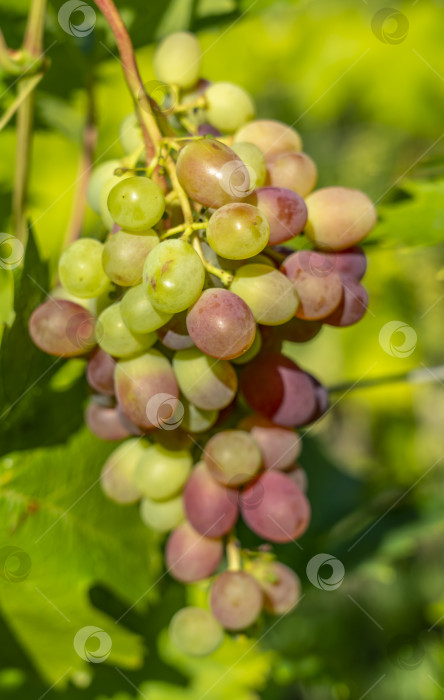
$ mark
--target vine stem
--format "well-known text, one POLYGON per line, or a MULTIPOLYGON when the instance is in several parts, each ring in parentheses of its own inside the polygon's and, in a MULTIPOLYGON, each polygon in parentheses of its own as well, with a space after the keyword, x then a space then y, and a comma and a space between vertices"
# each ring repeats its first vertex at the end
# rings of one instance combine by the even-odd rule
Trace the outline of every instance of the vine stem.
POLYGON ((415 383, 440 382, 444 384, 444 365, 432 367, 424 367, 420 369, 410 369, 401 373, 372 378, 356 382, 346 382, 327 388, 330 394, 342 393, 363 388, 369 388, 404 382, 415 383))
POLYGON ((182 237, 186 238, 195 231, 207 229, 207 222, 195 222, 197 223, 189 224, 184 223, 172 228, 168 229, 165 233, 161 235, 160 240, 164 240, 166 238, 185 231, 187 235, 182 237))
MULTIPOLYGON (((135 103, 137 114, 144 136, 147 159, 152 159, 163 137, 151 108, 137 65, 133 44, 116 6, 112 0, 94 0, 96 5, 100 9, 108 23, 116 41, 120 56, 123 70, 127 85, 135 103)), ((170 178, 172 186, 178 197, 186 223, 192 223, 193 219, 191 207, 188 197, 178 181, 175 164, 169 155, 165 160, 165 168, 170 178)))
POLYGON ((240 548, 239 543, 233 536, 227 544, 226 548, 228 571, 238 571, 242 568, 242 564, 240 548))
POLYGON ((220 269, 213 265, 207 261, 202 250, 200 241, 197 235, 193 235, 192 244, 194 248, 198 254, 204 266, 208 273, 215 276, 219 278, 225 286, 229 286, 233 279, 233 275, 226 271, 220 269))

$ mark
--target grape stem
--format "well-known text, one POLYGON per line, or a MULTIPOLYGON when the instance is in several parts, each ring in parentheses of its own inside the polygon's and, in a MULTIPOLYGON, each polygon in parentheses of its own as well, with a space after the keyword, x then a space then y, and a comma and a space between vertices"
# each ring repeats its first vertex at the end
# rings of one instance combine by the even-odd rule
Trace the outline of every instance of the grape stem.
POLYGON ((228 272, 216 267, 207 261, 202 250, 200 241, 198 236, 195 235, 192 240, 192 244, 194 248, 198 254, 204 266, 208 273, 215 276, 219 278, 225 286, 229 286, 233 279, 233 275, 228 272))
POLYGON ((206 104, 206 98, 203 96, 201 96, 194 101, 189 103, 183 103, 176 106, 172 111, 176 114, 186 113, 196 109, 205 108, 206 104))
POLYGON ((234 537, 229 540, 226 548, 227 560, 227 567, 229 571, 239 571, 242 567, 241 552, 239 543, 234 537))
POLYGON ((174 235, 178 233, 184 232, 184 238, 188 238, 192 233, 196 231, 205 229, 209 222, 197 222, 192 224, 187 224, 183 223, 173 228, 168 229, 166 232, 161 235, 160 240, 164 240, 166 238, 174 235))

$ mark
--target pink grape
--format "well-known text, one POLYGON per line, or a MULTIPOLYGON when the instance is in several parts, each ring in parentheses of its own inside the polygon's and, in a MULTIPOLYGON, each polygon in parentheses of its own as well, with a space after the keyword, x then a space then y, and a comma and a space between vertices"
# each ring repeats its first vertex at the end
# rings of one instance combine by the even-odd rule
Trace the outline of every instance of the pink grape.
POLYGON ((121 422, 118 410, 115 406, 110 406, 102 405, 93 399, 88 404, 85 413, 85 423, 93 434, 103 440, 122 440, 130 436, 131 434, 121 422))
POLYGON ((226 488, 212 477, 206 465, 202 462, 195 466, 186 484, 183 495, 186 517, 194 529, 201 534, 210 537, 219 537, 228 533, 234 526, 238 517, 238 495, 235 490, 226 488))
POLYGON ((245 522, 251 530, 264 539, 272 542, 285 543, 299 538, 306 530, 310 522, 311 512, 309 503, 305 495, 289 477, 280 471, 271 470, 265 472, 255 481, 244 489, 240 498, 241 513, 245 522))
POLYGON ((34 343, 39 349, 48 354, 63 357, 73 357, 86 354, 93 348, 96 342, 95 335, 95 319, 89 311, 77 304, 66 300, 50 298, 35 309, 30 318, 29 325, 29 333, 34 343))
POLYGON ((164 325, 156 331, 159 338, 163 345, 172 350, 181 350, 193 347, 194 343, 188 333, 186 321, 186 312, 182 312, 177 314, 176 314, 164 325))
POLYGON ((302 197, 289 189, 281 187, 262 187, 257 189, 247 197, 246 202, 255 206, 264 214, 270 227, 269 246, 287 241, 300 234, 304 229, 307 219, 307 207, 302 197))
POLYGON ((300 303, 296 311, 296 317, 306 320, 320 320, 331 314, 341 302, 343 294, 343 285, 340 275, 336 272, 325 269, 330 263, 322 253, 310 251, 298 251, 289 256, 281 266, 281 270, 293 284, 299 298, 300 303), (325 267, 321 269, 323 263, 325 267))
POLYGON ((266 160, 268 176, 267 184, 272 186, 288 188, 303 197, 307 196, 315 187, 317 180, 317 169, 315 163, 307 154, 294 152, 288 153, 278 154, 266 160))
POLYGON ((96 348, 88 361, 86 373, 88 384, 96 391, 101 394, 112 396, 114 395, 114 373, 116 362, 111 356, 100 348, 96 348))
POLYGON ((231 291, 213 288, 205 290, 193 307, 189 310, 186 321, 188 331, 191 338, 199 349, 207 355, 224 360, 228 360, 238 357, 248 350, 254 341, 256 330, 256 324, 251 310, 243 300, 231 291))
POLYGON ((329 325, 343 327, 352 325, 360 321, 365 314, 368 306, 368 294, 365 288, 360 284, 351 278, 344 279, 343 294, 343 298, 341 304, 328 316, 323 321, 329 325))
POLYGON ((252 625, 259 617, 263 604, 263 593, 257 581, 249 574, 244 571, 225 571, 218 576, 212 585, 210 593, 210 603, 213 614, 223 627, 229 630, 236 631, 242 630, 252 625))
POLYGON ((252 574, 256 576, 264 594, 264 609, 268 612, 275 615, 281 615, 288 614, 297 604, 301 595, 301 583, 294 571, 285 565, 276 561, 265 564, 259 564, 252 569, 252 574))
POLYGON ((300 151, 302 148, 302 141, 298 132, 290 126, 279 121, 268 119, 260 119, 251 121, 239 129, 235 135, 235 142, 245 142, 252 143, 259 147, 267 159, 276 154, 294 151, 300 151))
POLYGON ((195 531, 189 523, 185 521, 174 530, 169 537, 166 545, 165 558, 168 571, 173 578, 184 583, 192 583, 207 578, 215 572, 222 560, 223 554, 223 545, 221 539, 205 537, 195 531))
POLYGON ((298 434, 293 430, 276 425, 267 419, 260 416, 253 415, 243 419, 239 425, 240 429, 249 431, 261 450, 264 468, 283 470, 288 469, 300 455, 302 447, 302 443, 298 434))
POLYGON ((336 253, 325 253, 326 257, 331 259, 334 266, 334 270, 340 274, 342 278, 351 277, 357 281, 359 281, 364 277, 367 267, 367 259, 363 250, 358 246, 353 247, 336 253))

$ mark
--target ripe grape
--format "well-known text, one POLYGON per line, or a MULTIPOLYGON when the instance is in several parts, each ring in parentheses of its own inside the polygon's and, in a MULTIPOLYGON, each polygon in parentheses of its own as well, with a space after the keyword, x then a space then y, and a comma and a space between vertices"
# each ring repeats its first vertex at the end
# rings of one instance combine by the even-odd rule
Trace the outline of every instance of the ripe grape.
POLYGON ((172 350, 181 350, 190 348, 194 346, 194 344, 188 333, 186 322, 186 312, 181 312, 181 313, 173 315, 170 320, 157 330, 157 335, 164 346, 172 350))
POLYGON ((142 282, 143 270, 144 261, 153 248, 159 243, 159 238, 154 230, 150 229, 139 234, 128 233, 122 230, 110 235, 105 243, 103 250, 102 264, 107 276, 116 284, 122 286, 132 286, 142 282))
POLYGON ((244 368, 241 377, 241 388, 246 400, 253 410, 263 415, 279 425, 289 427, 295 427, 307 424, 315 412, 317 405, 315 388, 309 376, 298 368, 294 362, 280 353, 270 353, 260 355, 244 368))
POLYGON ((218 576, 212 585, 210 593, 210 603, 213 614, 223 627, 229 630, 236 631, 242 630, 252 625, 260 615, 263 604, 263 593, 257 581, 249 574, 244 571, 225 571, 218 576))
POLYGON ((126 154, 130 154, 143 149, 144 143, 141 129, 137 117, 134 113, 130 113, 122 120, 119 126, 119 140, 122 147, 126 154))
POLYGON ((165 200, 161 189, 154 181, 146 177, 130 177, 115 185, 109 193, 107 202, 109 211, 114 221, 121 227, 129 232, 140 232, 148 230, 161 219, 165 208, 165 200))
POLYGON ((148 333, 156 330, 163 326, 172 318, 172 314, 167 314, 155 308, 148 297, 143 284, 138 284, 127 291, 120 302, 120 308, 122 319, 129 330, 133 333, 148 333))
POLYGON ((185 518, 182 494, 165 501, 155 501, 143 496, 140 505, 140 512, 141 518, 145 525, 155 532, 164 533, 171 531, 179 525, 185 518))
POLYGON ((184 240, 164 240, 154 248, 146 259, 143 272, 144 285, 152 304, 161 311, 173 314, 187 309, 199 298, 205 279, 205 270, 199 256, 190 244, 184 240))
POLYGON ((258 264, 248 264, 238 269, 230 286, 230 290, 239 296, 249 306, 256 321, 264 325, 278 325, 284 323, 293 317, 297 311, 299 300, 292 283, 280 272, 266 265, 258 264))
POLYGON ((98 342, 101 348, 106 352, 114 357, 126 357, 132 355, 150 347, 156 342, 157 338, 155 333, 136 334, 131 332, 124 323, 121 313, 120 306, 120 301, 107 308, 101 313, 98 320, 96 333, 98 342))
POLYGON ((217 410, 207 410, 201 409, 189 402, 183 397, 181 399, 184 411, 181 427, 186 431, 193 433, 198 433, 205 432, 211 428, 217 421, 219 413, 217 410))
POLYGON ((247 122, 254 118, 255 114, 255 106, 249 94, 241 87, 235 84, 228 82, 219 82, 213 84, 208 87, 205 93, 206 101, 206 118, 210 124, 223 132, 230 133, 234 132, 247 122))
POLYGON ((237 357, 248 350, 253 343, 256 331, 256 324, 252 313, 247 305, 240 297, 225 289, 206 289, 189 311, 186 320, 188 332, 195 345, 205 354, 218 359, 228 360, 237 357))
POLYGON ((212 476, 223 485, 234 487, 249 481, 257 474, 262 464, 262 455, 259 445, 248 432, 240 430, 225 430, 214 435, 207 443, 204 453, 204 460, 212 476))
MULTIPOLYGON (((176 378, 169 362, 159 351, 151 349, 142 355, 126 360, 121 360, 117 363, 115 371, 115 389, 118 402, 122 410, 131 421, 141 428, 150 429, 159 425, 159 417, 153 416, 150 410, 150 416, 147 415, 147 408, 158 395, 169 395, 178 401, 179 393, 176 378)), ((173 404, 172 411, 177 406, 173 404)))
POLYGON ((110 406, 104 405, 92 398, 88 404, 85 413, 85 422, 92 433, 102 440, 122 440, 130 436, 130 433, 122 423, 120 419, 119 413, 115 406, 110 406))
POLYGON ((363 249, 355 245, 354 247, 335 253, 325 253, 326 257, 331 260, 334 270, 340 274, 342 278, 350 277, 359 282, 364 277, 367 267, 367 259, 363 249))
POLYGON ((340 275, 333 270, 329 269, 331 262, 321 253, 305 250, 296 252, 289 256, 281 266, 281 270, 293 284, 300 301, 296 314, 300 318, 306 320, 316 320, 323 319, 331 314, 341 302, 343 294, 343 285, 340 275))
POLYGON ((275 343, 279 344, 283 341, 298 343, 304 343, 309 341, 316 337, 322 328, 322 321, 308 321, 295 317, 286 323, 274 328, 263 326, 260 327, 262 336, 263 344, 267 348, 275 343))
POLYGON ((289 477, 280 471, 271 470, 265 472, 255 481, 244 489, 240 497, 240 502, 242 517, 250 529, 265 540, 281 543, 289 542, 298 538, 307 530, 311 514, 309 503, 305 495, 289 477))
POLYGON ((105 185, 114 175, 115 170, 120 167, 120 162, 115 159, 111 160, 105 161, 93 169, 88 183, 87 196, 88 203, 95 213, 101 214, 101 194, 105 185))
POLYGON ((233 358, 232 362, 236 365, 241 365, 245 364, 249 362, 256 357, 261 350, 262 346, 262 340, 260 331, 256 330, 255 336, 252 344, 248 350, 241 355, 240 354, 237 358, 233 358))
POLYGON ((217 208, 226 204, 244 199, 251 191, 248 171, 241 159, 227 146, 219 141, 207 139, 188 142, 180 152, 177 162, 177 175, 181 185, 192 199, 208 207, 217 208))
POLYGON ((255 144, 244 142, 237 143, 234 143, 231 147, 234 152, 238 155, 247 167, 250 179, 250 188, 262 187, 265 183, 267 175, 267 169, 266 162, 261 150, 255 144))
POLYGON ((327 317, 323 321, 329 325, 343 327, 355 324, 364 316, 368 306, 368 294, 366 290, 362 285, 350 278, 345 278, 343 288, 343 299, 339 306, 327 317))
POLYGON ((297 604, 301 595, 301 584, 299 578, 292 569, 277 561, 273 561, 265 564, 259 563, 252 568, 251 572, 257 579, 262 589, 264 596, 264 609, 268 612, 275 615, 284 615, 289 613, 297 604))
POLYGON ((198 80, 200 71, 201 56, 201 52, 198 40, 193 34, 186 32, 177 32, 168 36, 160 43, 156 49, 153 60, 153 67, 157 79, 171 85, 176 85, 181 88, 185 89, 193 87, 198 80))
POLYGON ((109 286, 109 280, 102 266, 102 258, 103 244, 93 238, 84 238, 74 241, 62 254, 59 261, 58 272, 61 283, 71 294, 84 298, 90 298, 99 296, 106 291, 109 286))
POLYGON ((170 450, 159 444, 150 445, 144 452, 138 464, 134 476, 134 482, 144 496, 155 501, 162 501, 172 498, 180 492, 188 478, 193 462, 190 452, 186 450, 170 450))
POLYGON ((327 187, 318 190, 307 197, 308 220, 305 229, 305 233, 315 244, 318 248, 336 251, 344 250, 356 244, 368 235, 375 226, 377 221, 376 209, 370 199, 362 191, 343 187, 327 187))
POLYGON ((294 152, 278 154, 266 160, 268 176, 267 184, 277 187, 285 187, 295 192, 305 198, 315 187, 317 180, 317 169, 313 160, 306 153, 297 153, 294 152))
POLYGON ((50 298, 34 310, 29 320, 29 333, 35 345, 48 354, 63 357, 73 357, 86 354, 96 345, 95 330, 95 320, 88 310, 79 305, 67 300, 58 300, 50 298))
POLYGON ((212 216, 209 221, 206 234, 208 243, 217 254, 230 260, 240 260, 252 257, 261 252, 268 244, 270 233, 270 227, 263 213, 257 207, 243 203, 231 203, 219 208, 212 216))
POLYGON ((133 503, 140 499, 141 495, 133 480, 135 470, 138 462, 147 444, 138 438, 132 438, 127 440, 111 453, 104 466, 101 473, 101 487, 106 496, 117 503, 126 504, 133 503))
POLYGON ((114 371, 116 362, 110 355, 98 347, 90 357, 87 364, 86 373, 88 384, 98 393, 110 396, 114 396, 114 371))
POLYGON ((306 225, 307 219, 307 207, 302 197, 291 190, 281 187, 260 187, 248 196, 247 202, 259 208, 261 212, 265 215, 270 227, 270 233, 269 244, 273 245, 287 241, 301 233, 306 225))
POLYGON ((190 583, 202 580, 210 576, 215 572, 222 560, 223 554, 223 547, 222 540, 206 537, 196 532, 189 523, 185 521, 174 530, 169 537, 166 545, 165 554, 166 565, 171 576, 177 580, 186 583, 190 583))
POLYGON ((211 537, 219 537, 228 533, 234 526, 238 518, 238 493, 232 489, 228 489, 216 481, 210 473, 205 463, 201 462, 195 466, 186 484, 183 495, 185 512, 188 520, 194 529, 201 534, 211 537))
POLYGON ((193 656, 199 657, 209 655, 219 647, 223 640, 224 633, 222 627, 209 611, 198 607, 186 607, 178 611, 173 617, 169 626, 169 635, 172 642, 181 652, 193 656))
POLYGON ((195 347, 176 352, 173 359, 173 368, 181 391, 189 401, 199 408, 207 410, 218 410, 228 406, 234 398, 237 388, 237 379, 235 371, 228 361, 211 359, 195 347))
POLYGON ((245 142, 252 143, 259 147, 267 159, 276 154, 302 150, 302 141, 300 136, 296 130, 289 126, 276 120, 263 119, 252 121, 239 129, 235 135, 235 142, 245 142))
POLYGON ((265 418, 253 415, 243 419, 238 427, 243 430, 249 430, 252 436, 258 445, 262 454, 263 467, 266 469, 275 469, 284 470, 289 468, 299 456, 301 451, 302 445, 299 435, 294 431, 277 425, 265 418))

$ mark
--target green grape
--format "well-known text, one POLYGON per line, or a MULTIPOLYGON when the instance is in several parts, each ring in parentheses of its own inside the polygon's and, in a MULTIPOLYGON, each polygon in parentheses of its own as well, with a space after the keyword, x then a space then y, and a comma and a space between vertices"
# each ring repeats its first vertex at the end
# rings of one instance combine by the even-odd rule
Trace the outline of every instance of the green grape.
POLYGON ((259 147, 254 144, 245 142, 241 142, 232 144, 231 148, 241 159, 247 167, 250 179, 250 188, 254 188, 261 187, 265 184, 267 176, 267 167, 264 155, 263 154, 259 147))
POLYGON ((220 646, 223 640, 224 632, 222 627, 209 611, 198 607, 187 607, 178 611, 171 620, 169 627, 169 635, 172 642, 181 652, 194 656, 204 656, 210 654, 220 646))
POLYGON ((209 357, 196 348, 189 348, 175 353, 173 360, 173 369, 181 391, 189 402, 202 409, 209 410, 219 410, 229 405, 235 396, 237 388, 237 379, 236 374, 230 362, 223 360, 215 360, 209 357))
POLYGON ((146 177, 130 177, 113 187, 109 193, 107 202, 110 215, 115 223, 130 232, 140 232, 150 228, 161 219, 165 209, 165 200, 161 189, 154 181, 146 177))
POLYGON ((184 412, 181 426, 183 430, 193 433, 199 433, 207 431, 216 423, 219 413, 216 409, 209 410, 205 410, 197 407, 182 397, 181 400, 183 406, 184 412))
POLYGON ((155 501, 148 498, 143 498, 140 505, 140 513, 142 521, 151 529, 156 532, 163 533, 169 532, 180 524, 185 518, 182 495, 180 495, 166 501, 155 501))
POLYGON ((93 238, 81 238, 72 243, 62 254, 59 261, 58 272, 61 283, 68 292, 78 297, 87 298, 97 297, 106 291, 110 284, 109 280, 102 267, 102 258, 103 244, 93 238))
POLYGON ((90 206, 96 214, 101 214, 101 193, 105 185, 113 176, 116 169, 120 167, 120 162, 114 159, 114 160, 105 161, 93 169, 88 185, 87 194, 87 200, 90 206))
POLYGON ((141 494, 134 482, 134 473, 140 459, 146 447, 147 443, 137 438, 132 438, 127 440, 114 450, 108 458, 102 470, 100 478, 101 483, 101 487, 107 497, 114 501, 122 504, 133 503, 141 498, 141 494))
POLYGON ((298 308, 299 300, 293 285, 281 272, 266 265, 256 264, 247 264, 237 270, 230 286, 231 290, 245 301, 250 308, 256 321, 264 325, 280 325, 291 319, 298 308))
POLYGON ((144 496, 156 501, 162 501, 170 499, 175 496, 181 491, 189 476, 193 462, 191 453, 184 449, 172 451, 159 444, 154 444, 145 450, 137 466, 134 476, 134 482, 144 496))
POLYGON ((144 263, 147 256, 155 246, 159 244, 159 239, 156 233, 153 229, 149 229, 139 234, 130 233, 121 230, 109 235, 104 245, 102 263, 107 276, 116 284, 120 286, 132 286, 138 284, 142 281, 144 263))
POLYGON ((96 333, 98 343, 103 350, 114 357, 127 357, 150 347, 156 342, 158 336, 154 333, 136 334, 131 332, 125 324, 122 318, 120 307, 120 303, 115 303, 103 311, 98 318, 96 333))
POLYGON ((148 297, 143 284, 138 284, 127 291, 120 302, 122 319, 131 332, 136 333, 148 333, 156 330, 162 327, 172 318, 172 314, 167 314, 155 308, 148 297))
POLYGON ((161 81, 171 85, 176 85, 181 88, 185 89, 190 88, 196 83, 199 77, 201 58, 201 52, 198 40, 193 34, 186 32, 178 32, 172 34, 163 40, 157 48, 153 60, 153 66, 156 77, 161 81))
POLYGON ((110 230, 114 227, 114 221, 108 209, 108 197, 111 190, 119 183, 132 177, 132 173, 126 172, 121 175, 114 175, 105 182, 100 193, 99 212, 105 227, 110 230))
POLYGON ((232 362, 237 365, 243 365, 249 362, 257 356, 260 351, 262 347, 262 339, 261 334, 259 330, 257 330, 254 340, 250 348, 244 353, 238 357, 233 359, 232 362))
POLYGON ((205 270, 199 256, 190 244, 182 240, 165 240, 155 247, 148 256, 145 262, 143 278, 145 287, 152 303, 156 308, 166 313, 174 314, 185 310, 191 306, 199 297, 205 281, 205 270))
POLYGON ((302 142, 299 133, 291 127, 277 120, 262 119, 252 121, 241 128, 235 135, 235 142, 246 142, 254 144, 260 149, 267 158, 282 153, 286 153, 302 150, 302 142))
POLYGON ((217 254, 229 259, 239 260, 253 257, 262 251, 267 245, 270 234, 270 228, 267 220, 262 212, 257 208, 249 204, 241 203, 230 203, 219 208, 211 217, 209 221, 206 234, 208 243, 217 254))
POLYGON ((206 116, 209 123, 221 131, 231 133, 236 131, 247 122, 254 118, 255 112, 255 106, 249 94, 241 87, 235 84, 228 82, 213 83, 206 91, 205 95, 207 103, 206 116))
POLYGON ((131 154, 143 148, 144 144, 142 133, 137 117, 134 113, 130 113, 121 121, 119 128, 119 140, 123 149, 126 154, 131 154))

